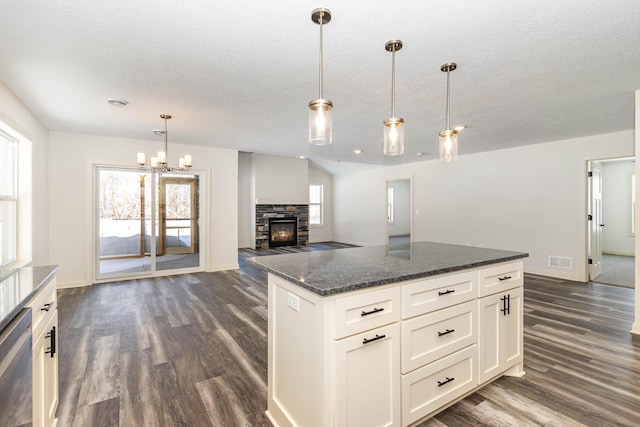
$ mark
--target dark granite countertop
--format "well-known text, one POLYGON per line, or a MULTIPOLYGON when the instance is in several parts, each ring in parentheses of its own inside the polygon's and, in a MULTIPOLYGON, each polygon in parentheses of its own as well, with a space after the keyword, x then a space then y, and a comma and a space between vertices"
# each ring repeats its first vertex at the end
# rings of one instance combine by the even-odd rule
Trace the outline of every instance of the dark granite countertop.
POLYGON ((13 269, 8 269, 0 270, 0 331, 2 331, 39 290, 52 280, 59 268, 56 264, 47 266, 28 267, 13 269))
POLYGON ((361 247, 289 254, 260 256, 248 258, 247 261, 319 295, 324 296, 386 284, 468 269, 528 257, 527 253, 430 242, 414 242, 403 244, 361 247))

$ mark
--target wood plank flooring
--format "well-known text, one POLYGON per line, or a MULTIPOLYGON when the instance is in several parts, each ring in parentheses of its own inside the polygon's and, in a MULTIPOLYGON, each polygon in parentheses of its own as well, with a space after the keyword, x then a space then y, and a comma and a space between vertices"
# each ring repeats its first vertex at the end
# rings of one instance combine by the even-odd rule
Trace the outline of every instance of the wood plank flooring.
MULTIPOLYGON (((60 383, 59 426, 271 426, 263 414, 266 407, 267 331, 267 299, 266 274, 245 261, 246 257, 262 254, 331 249, 349 245, 319 244, 306 247, 262 251, 242 250, 239 257, 240 270, 127 281, 59 291, 60 341, 59 365, 60 383)), ((521 378, 501 378, 419 426, 640 426, 640 341, 629 333, 633 319, 633 290, 598 284, 583 284, 527 275, 525 279, 525 376, 521 378)))

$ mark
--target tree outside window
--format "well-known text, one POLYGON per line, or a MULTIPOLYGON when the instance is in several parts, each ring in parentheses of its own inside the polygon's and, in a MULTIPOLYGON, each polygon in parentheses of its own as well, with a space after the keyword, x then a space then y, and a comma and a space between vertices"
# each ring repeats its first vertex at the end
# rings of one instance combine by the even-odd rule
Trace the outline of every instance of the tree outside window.
POLYGON ((315 225, 323 225, 323 185, 309 185, 310 193, 309 216, 309 220, 310 224, 315 225))

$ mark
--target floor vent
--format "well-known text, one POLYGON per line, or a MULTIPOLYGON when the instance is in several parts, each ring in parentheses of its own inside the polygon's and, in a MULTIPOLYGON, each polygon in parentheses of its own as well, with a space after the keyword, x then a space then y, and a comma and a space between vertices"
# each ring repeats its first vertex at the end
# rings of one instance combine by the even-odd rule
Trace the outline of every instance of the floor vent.
POLYGON ((566 269, 572 269, 572 258, 567 257, 553 256, 549 256, 549 266, 554 267, 566 269))

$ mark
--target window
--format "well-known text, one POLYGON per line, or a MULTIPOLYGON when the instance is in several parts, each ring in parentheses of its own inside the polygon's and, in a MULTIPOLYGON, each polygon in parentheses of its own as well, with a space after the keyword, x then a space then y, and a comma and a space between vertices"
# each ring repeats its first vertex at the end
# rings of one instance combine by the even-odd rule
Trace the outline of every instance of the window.
POLYGON ((387 197, 388 197, 387 201, 388 205, 388 222, 389 224, 393 224, 394 220, 394 188, 390 186, 389 188, 388 186, 388 193, 387 197))
POLYGON ((17 214, 18 190, 17 185, 18 169, 17 165, 18 159, 17 155, 18 145, 18 141, 0 129, 0 266, 6 265, 16 260, 17 246, 17 214))
POLYGON ((309 222, 313 225, 323 225, 323 185, 310 185, 309 222))

